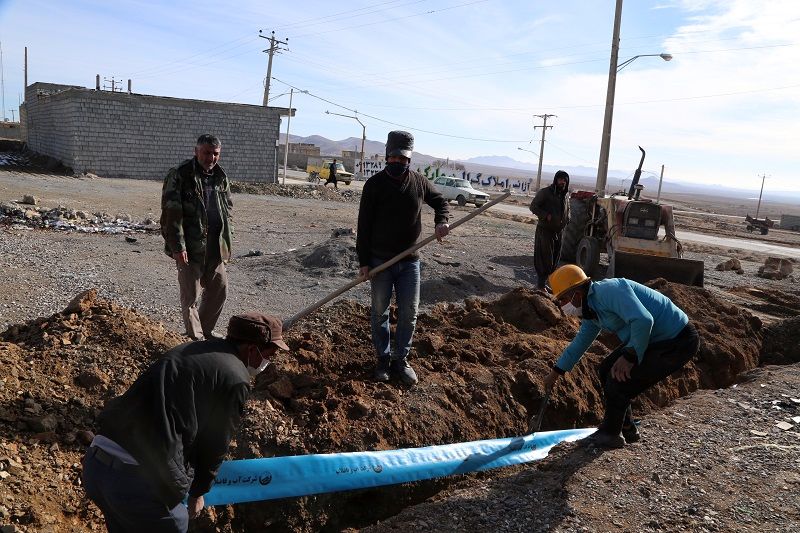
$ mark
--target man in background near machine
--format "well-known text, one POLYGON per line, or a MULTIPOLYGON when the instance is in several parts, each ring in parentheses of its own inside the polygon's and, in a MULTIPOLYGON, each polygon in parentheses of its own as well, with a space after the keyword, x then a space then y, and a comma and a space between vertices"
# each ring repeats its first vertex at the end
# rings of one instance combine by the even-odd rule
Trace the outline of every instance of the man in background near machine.
POLYGON ((289 350, 282 338, 281 319, 256 313, 233 316, 229 321, 227 338, 185 343, 172 349, 148 368, 123 395, 109 401, 98 418, 98 431, 83 461, 83 483, 87 494, 103 512, 109 532, 186 532, 189 518, 195 518, 204 506, 204 494, 210 490, 240 419, 250 388, 250 379, 265 368, 278 349, 289 350), (182 503, 188 493, 188 507, 182 503))
MULTIPOLYGON (((393 131, 388 134, 386 146, 386 165, 384 169, 367 180, 364 185, 359 210, 356 246, 360 264, 359 276, 370 277, 370 270, 378 266, 414 245, 422 232, 421 213, 423 202, 434 208, 435 235, 440 241, 449 233, 447 201, 432 186, 424 176, 409 169, 413 150, 413 135, 404 131, 393 131)), ((416 384, 418 380, 415 372, 408 362, 417 316, 420 288, 420 261, 417 254, 412 254, 371 278, 371 330, 377 358, 375 381, 388 381, 392 374, 408 385, 416 384), (397 324, 393 351, 390 337, 389 310, 393 289, 396 297, 397 311, 397 324)))
POLYGON ((199 136, 194 150, 195 156, 169 171, 163 183, 162 198, 161 230, 165 241, 165 253, 175 260, 177 266, 181 308, 187 336, 194 340, 217 336, 213 331, 224 306, 227 295, 227 276, 225 264, 230 259, 232 230, 230 220, 230 212, 233 206, 231 199, 230 184, 225 172, 219 164, 221 143, 217 137, 209 134, 199 136))
POLYGON ((612 278, 593 283, 577 265, 568 264, 560 267, 550 276, 549 283, 557 303, 565 315, 581 317, 581 326, 575 338, 563 352, 545 380, 545 389, 550 391, 560 376, 571 370, 602 330, 614 333, 622 344, 610 353, 599 366, 600 380, 604 390, 605 410, 604 418, 596 433, 586 439, 586 443, 608 448, 617 448, 639 440, 640 434, 632 419, 631 401, 641 393, 684 366, 697 352, 699 345, 699 335, 685 313, 666 296, 639 283, 622 278, 612 278))
POLYGON ((329 166, 329 176, 324 185, 330 184, 328 183, 333 183, 335 190, 338 190, 337 171, 337 161, 335 158, 329 166))
POLYGON ((555 174, 552 184, 539 190, 532 201, 530 207, 531 212, 538 217, 535 235, 534 250, 534 265, 537 275, 537 285, 539 289, 544 289, 547 278, 555 269, 560 252, 562 233, 569 221, 569 173, 559 169, 555 174))

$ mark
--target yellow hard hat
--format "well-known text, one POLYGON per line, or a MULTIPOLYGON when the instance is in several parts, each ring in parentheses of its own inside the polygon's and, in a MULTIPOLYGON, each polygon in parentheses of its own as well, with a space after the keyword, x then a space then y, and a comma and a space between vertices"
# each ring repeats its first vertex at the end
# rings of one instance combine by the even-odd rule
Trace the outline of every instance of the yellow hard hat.
POLYGON ((568 291, 572 289, 576 288, 589 281, 585 273, 579 266, 572 264, 566 264, 556 269, 548 278, 548 283, 556 299, 568 291))

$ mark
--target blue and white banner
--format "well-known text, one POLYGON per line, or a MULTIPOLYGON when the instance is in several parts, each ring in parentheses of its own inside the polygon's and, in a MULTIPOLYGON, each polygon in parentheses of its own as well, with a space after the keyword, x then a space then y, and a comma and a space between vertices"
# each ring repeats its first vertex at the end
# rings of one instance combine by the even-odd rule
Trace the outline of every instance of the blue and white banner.
POLYGON ((522 437, 495 439, 426 447, 394 450, 293 456, 228 461, 223 463, 213 486, 205 496, 205 505, 222 505, 309 495, 330 492, 359 489, 431 479, 529 462, 546 457, 552 447, 562 442, 570 442, 584 438, 595 432, 594 428, 540 432, 522 437))

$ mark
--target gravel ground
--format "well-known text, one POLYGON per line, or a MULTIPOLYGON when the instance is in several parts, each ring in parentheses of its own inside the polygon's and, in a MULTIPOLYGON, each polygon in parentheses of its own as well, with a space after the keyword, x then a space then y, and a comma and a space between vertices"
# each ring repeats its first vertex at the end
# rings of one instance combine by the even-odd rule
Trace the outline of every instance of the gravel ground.
MULTIPOLYGON (((352 236, 332 237, 334 230, 356 226, 358 204, 353 190, 344 188, 338 197, 331 190, 297 185, 284 188, 289 196, 234 194, 234 258, 229 265, 230 288, 228 301, 220 321, 221 330, 232 313, 256 309, 288 317, 349 282, 356 273, 352 236), (265 255, 244 258, 253 249, 265 255)), ((126 242, 124 235, 88 234, 0 225, 0 266, 5 274, 0 281, 0 327, 57 312, 79 291, 96 286, 102 296, 142 312, 176 330, 182 330, 177 304, 178 292, 174 265, 163 253, 163 241, 158 233, 137 233, 135 243, 126 242)), ((467 296, 497 296, 517 287, 533 287, 535 283, 532 260, 533 225, 518 220, 481 216, 454 231, 444 244, 433 243, 422 250, 423 308, 438 301, 460 301, 467 296)), ((71 209, 130 217, 133 221, 159 220, 160 186, 158 182, 66 176, 24 169, 0 170, 0 202, 18 201, 26 194, 34 194, 46 208, 65 206, 71 209)), ((799 294, 794 279, 778 281, 754 277, 765 257, 755 254, 696 245, 686 257, 705 260, 707 286, 723 291, 740 286, 755 286, 799 294), (746 274, 714 271, 712 267, 730 257, 740 257, 746 274)), ((765 311, 762 302, 741 292, 724 294, 732 302, 753 308, 767 322, 787 314, 765 311)), ((348 292, 345 297, 366 303, 369 295, 366 283, 348 292)), ((432 232, 432 211, 425 207, 424 233, 432 232)), ((452 205, 453 218, 465 215, 470 209, 452 205)), ((800 312, 790 307, 787 312, 800 312)))
POLYGON ((800 366, 766 367, 741 376, 741 383, 729 389, 699 391, 648 417, 642 424, 643 440, 639 443, 603 453, 567 445, 546 460, 529 466, 506 469, 500 473, 473 477, 424 504, 409 508, 396 517, 364 530, 369 532, 414 531, 578 532, 583 531, 765 531, 800 532, 800 434, 796 418, 800 413, 800 366), (776 426, 780 421, 794 427, 784 431, 776 426))

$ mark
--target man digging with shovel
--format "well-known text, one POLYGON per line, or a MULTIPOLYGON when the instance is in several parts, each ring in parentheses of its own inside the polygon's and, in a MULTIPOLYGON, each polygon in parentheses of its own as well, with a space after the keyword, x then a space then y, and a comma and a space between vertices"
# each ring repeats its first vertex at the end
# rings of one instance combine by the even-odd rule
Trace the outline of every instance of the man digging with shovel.
POLYGON ((569 264, 558 268, 547 278, 555 300, 565 315, 582 318, 578 334, 562 354, 545 380, 545 388, 548 394, 560 376, 572 369, 602 330, 616 334, 622 344, 604 359, 598 368, 605 399, 605 412, 603 421, 596 432, 584 440, 585 444, 608 448, 622 448, 625 444, 639 441, 640 435, 632 420, 631 400, 685 365, 698 352, 699 336, 686 314, 664 295, 639 283, 622 278, 612 278, 593 283, 579 266, 569 264))

